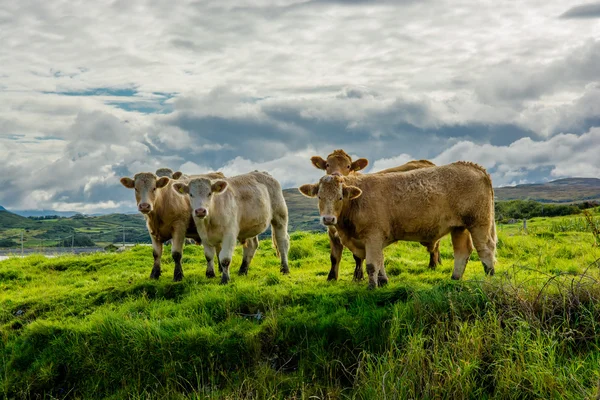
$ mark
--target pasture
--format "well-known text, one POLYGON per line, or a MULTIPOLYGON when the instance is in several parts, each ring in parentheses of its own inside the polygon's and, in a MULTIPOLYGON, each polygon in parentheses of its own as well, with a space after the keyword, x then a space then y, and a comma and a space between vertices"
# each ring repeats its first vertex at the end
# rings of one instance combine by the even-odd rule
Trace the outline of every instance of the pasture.
POLYGON ((517 225, 499 226, 496 277, 485 277, 481 263, 473 252, 462 282, 450 281, 453 264, 451 243, 448 236, 441 241, 442 266, 429 271, 427 251, 418 243, 399 242, 385 249, 385 262, 390 284, 369 292, 366 281, 352 282, 354 262, 346 249, 337 282, 325 282, 329 269, 329 242, 325 233, 292 232, 289 276, 279 274, 279 263, 270 240, 263 240, 246 277, 235 274, 241 262, 241 249, 238 245, 232 263, 232 280, 229 285, 219 285, 219 278, 208 279, 204 276, 206 264, 201 246, 186 245, 182 262, 185 275, 183 282, 172 282, 173 261, 167 248, 162 257, 163 275, 157 282, 149 279, 153 260, 151 247, 138 246, 124 253, 77 256, 13 258, 0 262, 0 392, 4 398, 145 398, 168 399, 191 398, 247 399, 312 398, 383 399, 433 398, 469 399, 580 399, 597 397, 600 374, 600 248, 594 245, 594 236, 574 217, 530 219, 526 233, 517 225))

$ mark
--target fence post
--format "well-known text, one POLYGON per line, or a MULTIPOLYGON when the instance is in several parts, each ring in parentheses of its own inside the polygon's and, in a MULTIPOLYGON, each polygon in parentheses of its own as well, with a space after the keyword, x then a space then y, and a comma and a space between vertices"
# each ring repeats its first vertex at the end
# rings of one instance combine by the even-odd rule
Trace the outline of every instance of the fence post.
POLYGON ((125 230, 124 225, 122 225, 123 241, 123 249, 125 246, 125 230))
POLYGON ((524 232, 528 233, 527 232, 527 219, 524 218, 523 221, 523 228, 524 232))
POLYGON ((21 230, 21 255, 23 258, 24 254, 24 230, 21 230))
POLYGON ((72 247, 71 245, 72 249, 72 252, 74 252, 74 238, 75 234, 73 234, 72 237, 72 247))

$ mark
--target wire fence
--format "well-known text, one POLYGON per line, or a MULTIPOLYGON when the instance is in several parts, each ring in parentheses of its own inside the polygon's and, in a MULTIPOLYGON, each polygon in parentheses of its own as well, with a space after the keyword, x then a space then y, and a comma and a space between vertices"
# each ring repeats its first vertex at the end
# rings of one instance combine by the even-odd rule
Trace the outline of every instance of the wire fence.
POLYGON ((138 244, 149 244, 151 240, 145 228, 129 226, 122 226, 118 228, 88 227, 84 230, 73 230, 68 234, 56 234, 51 230, 42 233, 32 234, 29 229, 14 228, 9 230, 0 231, 0 256, 15 255, 72 253, 76 254, 118 250, 124 248, 138 244))

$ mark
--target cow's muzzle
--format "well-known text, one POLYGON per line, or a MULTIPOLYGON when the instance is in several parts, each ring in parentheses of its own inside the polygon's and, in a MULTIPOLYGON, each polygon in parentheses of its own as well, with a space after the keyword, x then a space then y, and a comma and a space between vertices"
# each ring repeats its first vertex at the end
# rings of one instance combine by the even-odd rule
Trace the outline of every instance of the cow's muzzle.
POLYGON ((152 211, 152 206, 148 203, 141 203, 138 205, 138 209, 141 213, 146 214, 147 214, 152 211))
POLYGON ((337 220, 338 219, 334 216, 321 216, 322 224, 327 226, 334 225, 336 224, 337 220))
POLYGON ((198 218, 205 218, 208 214, 208 210, 204 208, 198 208, 194 210, 194 215, 198 218))

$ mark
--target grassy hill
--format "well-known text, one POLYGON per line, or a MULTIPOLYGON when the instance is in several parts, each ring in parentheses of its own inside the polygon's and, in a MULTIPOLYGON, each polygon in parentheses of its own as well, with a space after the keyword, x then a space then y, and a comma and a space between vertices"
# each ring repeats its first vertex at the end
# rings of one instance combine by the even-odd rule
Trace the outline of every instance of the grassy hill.
POLYGON ((149 243, 150 241, 142 215, 114 214, 92 217, 78 215, 68 218, 51 218, 46 216, 42 219, 26 218, 5 210, 0 212, 0 239, 20 243, 21 233, 24 233, 25 248, 46 247, 55 246, 60 243, 66 243, 69 247, 74 234, 76 242, 87 243, 93 242, 99 245, 105 245, 109 243, 120 243, 123 239, 123 230, 125 230, 125 241, 136 243, 149 243))
MULTIPOLYGON (((597 397, 600 359, 600 249, 577 217, 530 219, 528 234, 511 225, 499 225, 496 276, 486 278, 475 253, 461 282, 451 282, 452 254, 450 239, 442 239, 443 265, 434 271, 427 269, 428 256, 420 244, 404 242, 387 247, 385 264, 391 284, 374 291, 366 290, 366 282, 352 283, 353 259, 345 251, 338 282, 325 282, 329 267, 328 236, 297 231, 291 235, 290 276, 281 276, 271 240, 263 240, 247 276, 233 275, 231 284, 224 286, 204 275, 206 263, 200 246, 186 246, 183 259, 184 281, 172 282, 173 263, 167 250, 162 258, 164 274, 157 282, 148 279, 152 263, 151 248, 139 246, 125 253, 79 256, 15 258, 0 262, 0 392, 7 398, 253 399, 314 398, 344 399, 467 398, 479 399, 536 398, 591 399, 597 397)), ((232 266, 241 264, 241 250, 238 245, 232 266)))

